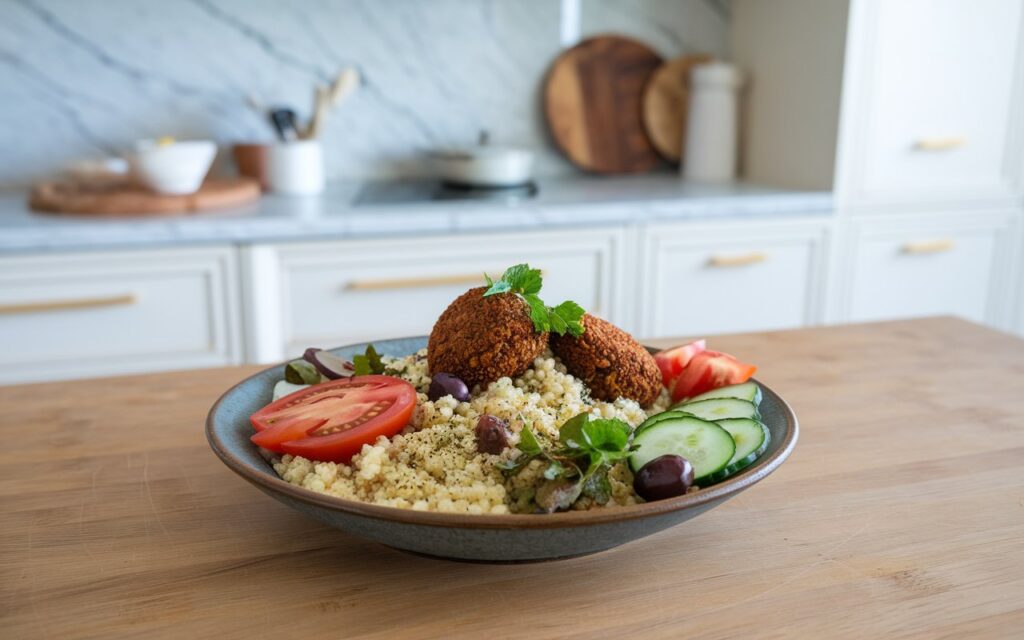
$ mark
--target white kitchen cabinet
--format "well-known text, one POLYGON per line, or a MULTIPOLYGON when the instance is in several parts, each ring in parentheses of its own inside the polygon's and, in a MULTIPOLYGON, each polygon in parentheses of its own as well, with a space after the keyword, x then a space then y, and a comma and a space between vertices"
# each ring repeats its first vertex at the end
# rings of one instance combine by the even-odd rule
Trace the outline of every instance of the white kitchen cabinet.
POLYGON ((12 256, 0 258, 0 384, 231 364, 239 362, 241 352, 236 253, 231 247, 12 256))
POLYGON ((818 322, 829 220, 784 219, 766 223, 734 222, 711 224, 665 224, 646 227, 642 240, 641 311, 640 334, 651 337, 688 335, 692 336, 798 327, 818 322))
POLYGON ((1016 215, 1009 212, 866 218, 851 220, 845 227, 843 252, 837 260, 835 299, 837 320, 855 322, 937 315, 952 315, 1005 328, 1012 309, 1014 275, 1013 256, 1017 239, 1016 215))
POLYGON ((435 320, 453 299, 471 287, 484 285, 483 273, 497 275, 510 265, 525 262, 545 271, 543 298, 552 304, 571 298, 588 310, 617 323, 625 317, 622 290, 623 249, 628 232, 621 228, 489 235, 464 235, 436 237, 258 245, 244 249, 244 268, 247 275, 246 301, 250 360, 265 362, 294 356, 311 346, 331 347, 347 343, 428 334, 435 320))
POLYGON ((1015 302, 1011 329, 1024 338, 1024 221, 1018 221, 1018 235, 1013 253, 1013 259, 1016 275, 1011 284, 1012 290, 1012 298, 1015 302))
POLYGON ((1024 69, 1024 2, 1015 0, 733 0, 732 45, 736 62, 749 73, 744 109, 743 176, 753 182, 798 188, 835 190, 840 215, 896 214, 1018 205, 1024 181, 1024 69))
POLYGON ((840 188, 852 204, 933 203, 1015 196, 1019 188, 1022 135, 1022 52, 1019 42, 1024 16, 1024 3, 1016 0, 855 0, 851 4, 840 156, 840 188))

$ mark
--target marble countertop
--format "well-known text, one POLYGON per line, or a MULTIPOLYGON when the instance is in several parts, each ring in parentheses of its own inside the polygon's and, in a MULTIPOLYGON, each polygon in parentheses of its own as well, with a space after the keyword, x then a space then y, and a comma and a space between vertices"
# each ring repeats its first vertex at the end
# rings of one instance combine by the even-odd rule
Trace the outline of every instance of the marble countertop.
POLYGON ((27 209, 25 194, 0 195, 0 253, 218 243, 245 243, 310 239, 379 237, 610 225, 701 219, 830 215, 833 202, 832 193, 783 190, 744 184, 714 186, 683 183, 674 175, 661 175, 621 178, 584 177, 540 180, 537 197, 508 204, 476 201, 437 201, 409 204, 373 205, 356 202, 364 183, 336 183, 318 197, 265 196, 257 203, 241 208, 168 217, 142 218, 97 218, 37 213, 27 209))

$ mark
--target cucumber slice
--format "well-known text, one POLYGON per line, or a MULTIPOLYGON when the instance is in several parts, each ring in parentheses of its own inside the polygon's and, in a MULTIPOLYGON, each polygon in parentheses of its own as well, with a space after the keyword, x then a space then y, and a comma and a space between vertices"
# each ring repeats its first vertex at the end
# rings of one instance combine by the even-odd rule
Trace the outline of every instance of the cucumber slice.
POLYGON ((682 403, 683 405, 708 399, 717 398, 734 398, 748 401, 756 405, 760 404, 762 395, 760 387, 756 382, 748 382, 721 387, 696 396, 687 400, 682 403))
POLYGON ((693 465, 695 482, 721 470, 729 463, 735 452, 735 442, 729 432, 715 423, 688 416, 661 420, 634 437, 633 444, 639 448, 630 456, 630 466, 635 472, 648 462, 663 455, 672 454, 684 457, 693 465))
POLYGON ((713 398, 678 405, 672 408, 673 411, 682 411, 703 419, 714 421, 732 418, 745 418, 759 420, 760 416, 756 405, 748 401, 734 398, 713 398))
POLYGON ((730 476, 753 463, 767 449, 770 439, 770 432, 763 423, 750 419, 741 418, 737 419, 723 419, 716 423, 732 435, 736 447, 734 455, 723 469, 712 474, 707 478, 707 482, 717 482, 730 476))
POLYGON ((690 416, 691 415, 679 410, 668 410, 661 413, 656 414, 646 419, 646 420, 636 427, 633 434, 638 434, 642 431, 664 420, 674 418, 690 416))

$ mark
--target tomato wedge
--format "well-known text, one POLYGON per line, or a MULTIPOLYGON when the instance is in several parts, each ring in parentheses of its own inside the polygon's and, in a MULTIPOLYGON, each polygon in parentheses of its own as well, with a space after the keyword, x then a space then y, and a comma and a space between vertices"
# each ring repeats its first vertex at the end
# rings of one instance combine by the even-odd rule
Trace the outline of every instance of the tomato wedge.
POLYGON ((378 437, 395 435, 407 425, 415 408, 416 391, 408 382, 394 377, 379 375, 366 375, 334 380, 306 388, 281 398, 253 414, 250 419, 257 433, 250 439, 259 446, 278 453, 286 453, 319 461, 347 462, 366 444, 373 443, 378 437))
POLYGON ((694 355, 670 389, 673 401, 677 402, 723 386, 745 382, 756 372, 757 367, 740 361, 728 354, 716 351, 706 350, 694 355))
POLYGON ((695 355, 706 350, 706 341, 702 339, 687 344, 658 352, 653 356, 661 372, 664 386, 671 389, 673 384, 695 355))

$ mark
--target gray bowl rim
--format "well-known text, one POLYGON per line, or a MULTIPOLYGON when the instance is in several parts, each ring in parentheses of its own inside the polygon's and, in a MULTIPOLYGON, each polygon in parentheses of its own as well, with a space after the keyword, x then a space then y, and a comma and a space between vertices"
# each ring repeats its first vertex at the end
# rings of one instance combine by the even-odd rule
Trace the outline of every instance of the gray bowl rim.
MULTIPOLYGON (((730 497, 755 484, 773 472, 789 457, 798 440, 799 426, 795 413, 786 401, 768 386, 753 378, 764 394, 770 395, 782 407, 786 428, 781 446, 773 453, 727 479, 697 492, 664 500, 584 511, 570 511, 547 514, 466 514, 423 511, 378 505, 326 495, 293 485, 278 477, 273 471, 258 470, 228 450, 214 426, 216 415, 222 402, 250 380, 282 365, 276 364, 249 376, 234 385, 220 396, 208 413, 205 430, 208 442, 212 450, 227 467, 247 481, 267 491, 319 508, 403 524, 445 528, 486 529, 548 529, 586 526, 640 519, 696 507, 730 497)), ((332 351, 365 343, 355 343, 327 350, 332 351)), ((394 340, 426 339, 425 335, 394 340)), ((646 347, 653 354, 661 349, 646 347)))

